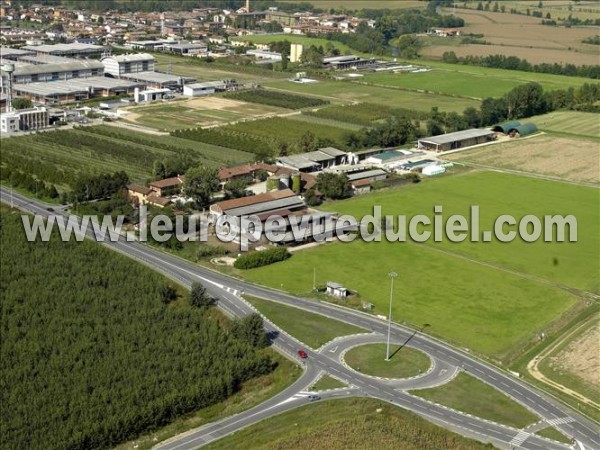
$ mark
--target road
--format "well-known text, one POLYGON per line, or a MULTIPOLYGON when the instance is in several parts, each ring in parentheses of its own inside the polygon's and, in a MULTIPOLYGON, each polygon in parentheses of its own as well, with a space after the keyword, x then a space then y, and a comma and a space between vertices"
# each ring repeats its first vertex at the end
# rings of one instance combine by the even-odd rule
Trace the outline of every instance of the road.
MULTIPOLYGON (((468 437, 491 443, 500 448, 519 448, 537 450, 566 449, 566 445, 520 430, 495 423, 443 407, 411 395, 406 391, 449 381, 448 372, 463 370, 500 391, 537 414, 549 424, 555 426, 565 434, 583 443, 587 449, 600 450, 600 438, 596 424, 514 376, 445 343, 419 332, 396 324, 392 325, 392 339, 424 352, 440 367, 439 371, 425 374, 399 386, 389 382, 361 374, 343 364, 337 352, 331 352, 328 345, 316 350, 309 348, 268 321, 264 322, 275 349, 304 364, 305 372, 298 380, 282 392, 252 409, 161 443, 155 448, 163 450, 176 450, 193 449, 271 416, 307 403, 305 391, 321 373, 327 373, 344 381, 350 388, 345 390, 323 393, 322 400, 343 396, 366 396, 379 399, 411 411, 439 425, 468 437), (297 358, 298 348, 304 348, 310 356, 305 362, 297 358)), ((142 243, 121 240, 114 242, 106 241, 102 244, 150 267, 188 288, 194 280, 202 282, 210 293, 218 299, 218 307, 231 316, 240 317, 255 311, 240 295, 248 294, 336 319, 365 329, 367 334, 353 337, 343 345, 354 345, 375 340, 384 341, 387 331, 387 322, 371 315, 310 299, 295 297, 282 292, 251 284, 196 265, 142 243)), ((50 212, 51 207, 13 192, 12 199, 15 207, 27 212, 44 216, 51 214, 67 214, 62 211, 50 212)), ((0 198, 4 203, 12 203, 8 189, 0 188, 0 198)), ((87 237, 95 238, 90 230, 87 237)))

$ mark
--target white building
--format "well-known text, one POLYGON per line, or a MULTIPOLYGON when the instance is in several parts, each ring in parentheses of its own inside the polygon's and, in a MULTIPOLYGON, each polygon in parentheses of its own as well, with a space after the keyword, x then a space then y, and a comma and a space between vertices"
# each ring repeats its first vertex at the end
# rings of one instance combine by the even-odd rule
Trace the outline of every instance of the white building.
POLYGON ((41 107, 13 111, 0 115, 0 131, 5 132, 26 131, 42 129, 48 127, 49 123, 48 111, 45 108, 41 107))
POLYGON ((124 74, 144 72, 150 72, 154 71, 154 57, 147 53, 138 53, 136 54, 128 54, 112 56, 109 56, 102 59, 102 63, 106 74, 109 74, 117 78, 124 74))
POLYGON ((302 44, 298 44, 292 43, 290 47, 290 62, 295 63, 300 62, 301 57, 303 52, 303 46, 302 44))
POLYGON ((19 130, 19 118, 18 114, 12 113, 5 113, 0 115, 0 132, 5 133, 15 132, 19 130))

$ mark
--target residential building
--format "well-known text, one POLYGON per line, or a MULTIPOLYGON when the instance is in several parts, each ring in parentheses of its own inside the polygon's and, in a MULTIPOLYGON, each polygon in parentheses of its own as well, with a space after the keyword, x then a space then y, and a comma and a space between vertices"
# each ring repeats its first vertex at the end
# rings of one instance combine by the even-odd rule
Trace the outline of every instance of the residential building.
POLYGON ((162 197, 178 194, 181 192, 185 177, 186 176, 179 176, 160 180, 149 183, 149 187, 157 196, 162 197))

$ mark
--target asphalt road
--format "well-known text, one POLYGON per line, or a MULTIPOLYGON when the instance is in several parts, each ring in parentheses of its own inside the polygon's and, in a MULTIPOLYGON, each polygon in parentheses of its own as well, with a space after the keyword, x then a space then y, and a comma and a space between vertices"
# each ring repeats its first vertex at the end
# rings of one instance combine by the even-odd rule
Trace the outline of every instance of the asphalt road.
MULTIPOLYGON (((408 394, 406 390, 422 387, 423 383, 435 385, 448 381, 448 371, 463 370, 507 395, 568 435, 583 443, 586 449, 600 450, 600 438, 597 425, 576 412, 514 376, 472 356, 468 353, 419 332, 394 324, 392 328, 392 339, 423 351, 446 370, 427 374, 410 382, 397 386, 390 382, 363 375, 343 365, 337 354, 327 351, 327 345, 316 352, 267 321, 265 326, 277 350, 297 360, 297 349, 304 348, 309 355, 305 365, 305 372, 297 381, 274 397, 252 409, 174 438, 158 445, 157 449, 181 450, 197 448, 268 417, 307 403, 305 391, 323 371, 346 382, 352 388, 323 394, 320 401, 339 396, 367 396, 380 399, 414 412, 431 421, 460 434, 493 444, 500 448, 517 448, 541 450, 564 449, 570 447, 544 438, 443 407, 408 394)), ((218 299, 218 306, 229 315, 240 317, 255 311, 240 295, 245 293, 309 311, 358 326, 383 338, 387 333, 387 322, 370 315, 310 299, 295 297, 285 293, 251 284, 198 266, 138 242, 102 242, 105 246, 137 260, 187 287, 194 281, 201 281, 210 293, 218 299)), ((56 207, 33 201, 17 193, 12 194, 14 206, 28 212, 45 216, 53 213, 48 208, 56 209, 55 214, 62 214, 56 207)), ((11 198, 7 189, 0 188, 1 201, 11 204, 11 198)), ((367 335, 354 337, 353 345, 373 338, 367 335)), ((95 238, 90 230, 89 237, 95 238)))

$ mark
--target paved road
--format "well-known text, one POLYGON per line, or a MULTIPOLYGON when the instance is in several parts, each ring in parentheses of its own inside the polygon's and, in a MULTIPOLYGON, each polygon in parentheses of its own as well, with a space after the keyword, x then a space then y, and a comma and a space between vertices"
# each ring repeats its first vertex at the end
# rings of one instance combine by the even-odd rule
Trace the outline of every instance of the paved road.
MULTIPOLYGON (((266 327, 271 336, 275 348, 293 358, 301 346, 310 354, 305 373, 297 382, 266 402, 248 411, 185 434, 159 446, 160 449, 180 450, 197 448, 211 441, 270 416, 305 403, 300 393, 314 381, 320 372, 328 373, 345 381, 352 389, 338 393, 326 394, 324 398, 342 395, 357 395, 374 397, 412 411, 446 428, 485 442, 490 442, 501 448, 564 449, 568 446, 518 430, 445 408, 413 396, 389 383, 359 374, 341 363, 338 356, 319 351, 311 350, 267 321, 266 327)), ((102 244, 141 262, 188 287, 194 280, 203 282, 211 294, 218 298, 218 306, 231 316, 243 316, 253 311, 251 306, 239 296, 246 293, 350 323, 383 336, 387 333, 387 323, 373 316, 310 299, 295 297, 282 292, 253 285, 195 265, 174 256, 163 253, 142 243, 118 241, 102 244)), ((597 426, 574 411, 520 380, 447 344, 394 323, 392 330, 393 339, 425 352, 449 370, 463 370, 494 387, 536 413, 543 419, 584 444, 586 448, 600 450, 600 438, 597 426)), ((47 210, 49 206, 13 193, 14 205, 25 211, 46 216, 52 213, 47 210)), ((6 189, 0 188, 2 202, 10 203, 10 196, 6 189)), ((443 382, 445 375, 438 372, 436 381, 443 382)), ((436 383, 435 375, 428 383, 436 383)), ((415 389, 421 380, 415 380, 415 389)))

